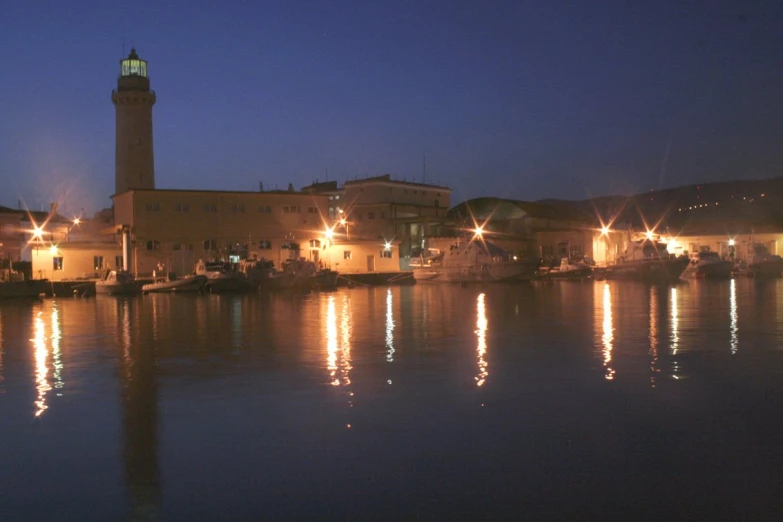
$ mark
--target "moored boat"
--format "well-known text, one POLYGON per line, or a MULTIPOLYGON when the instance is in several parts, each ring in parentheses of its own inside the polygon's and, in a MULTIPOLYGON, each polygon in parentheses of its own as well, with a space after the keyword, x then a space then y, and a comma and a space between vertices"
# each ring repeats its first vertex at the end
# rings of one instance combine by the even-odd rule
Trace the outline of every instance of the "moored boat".
POLYGON ((688 264, 680 276, 685 279, 728 279, 731 275, 733 265, 730 261, 722 259, 717 252, 706 251, 696 253, 692 256, 688 264))
POLYGON ((537 275, 541 279, 557 279, 576 280, 588 278, 592 275, 593 267, 583 261, 573 262, 568 258, 562 258, 559 266, 540 268, 537 275))
POLYGON ((206 280, 204 287, 206 291, 211 293, 238 292, 246 291, 252 289, 253 285, 242 272, 235 271, 230 263, 220 262, 206 262, 199 260, 196 265, 195 270, 196 275, 204 276, 206 280))
POLYGON ((770 253, 766 246, 757 243, 753 245, 752 255, 747 261, 747 269, 750 276, 757 277, 779 278, 783 273, 783 257, 770 253))
POLYGON ((517 261, 504 250, 491 242, 478 238, 467 241, 463 240, 452 245, 448 251, 441 252, 430 248, 417 258, 411 259, 410 265, 416 282, 476 283, 481 282, 509 282, 533 279, 538 262, 517 261))
POLYGON ((631 251, 622 256, 613 264, 606 267, 603 271, 603 276, 608 279, 626 279, 650 282, 670 282, 677 281, 688 263, 688 258, 684 256, 676 256, 668 252, 666 245, 648 239, 631 242, 631 251))
POLYGON ((199 274, 193 274, 182 277, 177 277, 175 273, 171 273, 165 278, 142 286, 142 291, 146 293, 153 292, 173 292, 177 293, 192 292, 197 292, 204 291, 207 281, 207 276, 199 274))
POLYGON ((132 274, 126 271, 118 270, 109 270, 104 278, 95 283, 96 294, 119 295, 131 295, 140 293, 141 287, 132 274))

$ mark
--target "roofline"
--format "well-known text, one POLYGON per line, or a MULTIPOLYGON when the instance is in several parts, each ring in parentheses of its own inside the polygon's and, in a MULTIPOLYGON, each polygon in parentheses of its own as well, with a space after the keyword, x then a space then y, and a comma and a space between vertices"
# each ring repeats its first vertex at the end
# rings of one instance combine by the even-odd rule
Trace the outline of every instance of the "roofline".
POLYGON ((190 193, 213 194, 236 194, 245 195, 254 194, 259 195, 263 194, 272 195, 311 196, 325 196, 329 194, 318 192, 304 192, 298 191, 292 192, 287 190, 261 191, 240 191, 218 190, 190 189, 138 189, 132 188, 122 192, 111 195, 111 200, 117 196, 132 192, 144 192, 159 193, 163 192, 170 193, 190 193))
POLYGON ((450 192, 452 190, 448 187, 437 185, 399 180, 386 179, 376 177, 370 178, 354 180, 348 180, 344 183, 344 187, 349 185, 370 184, 385 184, 398 186, 403 185, 432 188, 450 192))

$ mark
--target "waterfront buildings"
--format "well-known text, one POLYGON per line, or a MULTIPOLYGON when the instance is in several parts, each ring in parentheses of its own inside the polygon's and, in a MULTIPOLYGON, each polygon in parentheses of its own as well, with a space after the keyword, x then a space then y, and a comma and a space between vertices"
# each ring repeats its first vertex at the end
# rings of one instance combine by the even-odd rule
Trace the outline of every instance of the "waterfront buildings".
MULTIPOLYGON (((157 99, 150 82, 148 64, 133 50, 120 61, 119 77, 111 96, 116 111, 114 208, 78 226, 56 215, 56 209, 33 220, 46 224, 38 234, 26 214, 0 211, 0 252, 10 259, 30 256, 35 277, 57 280, 93 276, 108 269, 124 267, 142 276, 158 272, 190 273, 198 259, 232 261, 247 258, 266 258, 278 264, 293 256, 303 257, 345 273, 370 272, 392 272, 408 268, 408 260, 426 247, 444 248, 463 232, 481 225, 493 242, 518 257, 558 262, 560 258, 586 256, 601 264, 612 264, 628 250, 632 225, 617 219, 612 231, 598 219, 594 202, 582 205, 525 202, 496 198, 477 198, 451 208, 451 191, 448 187, 392 178, 390 174, 346 181, 341 188, 336 181, 315 182, 299 190, 264 190, 262 185, 257 192, 157 189, 155 176, 152 109, 157 99)), ((691 227, 659 235, 668 239, 676 252, 705 248, 726 252, 737 234, 752 235, 753 224, 723 234, 705 235, 708 227, 691 227)), ((677 207, 679 215, 705 207, 717 208, 716 196, 697 186, 691 202, 677 207)), ((755 237, 776 254, 783 224, 755 237)), ((769 198, 771 191, 762 188, 759 198, 769 198)), ((639 201, 657 204, 653 196, 639 201)))

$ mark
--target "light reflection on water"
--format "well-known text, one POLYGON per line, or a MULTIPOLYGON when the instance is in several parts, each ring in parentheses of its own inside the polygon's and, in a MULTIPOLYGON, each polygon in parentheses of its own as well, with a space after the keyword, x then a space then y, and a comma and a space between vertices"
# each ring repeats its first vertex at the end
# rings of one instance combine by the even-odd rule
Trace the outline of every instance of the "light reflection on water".
POLYGON ((478 374, 475 379, 478 387, 482 386, 486 381, 489 374, 487 370, 488 365, 484 357, 486 353, 487 349, 486 335, 487 331, 488 323, 486 315, 485 298, 485 293, 480 293, 477 298, 477 318, 476 322, 477 328, 476 333, 478 342, 477 343, 478 374))
POLYGON ((612 358, 614 334, 612 310, 611 291, 608 283, 604 283, 603 288, 603 297, 602 301, 603 311, 602 334, 603 350, 603 361, 605 369, 605 380, 613 380, 615 375, 615 370, 611 367, 612 358))
POLYGON ((651 286, 649 292, 649 338, 650 346, 649 350, 650 360, 650 384, 654 387, 656 383, 656 374, 660 371, 657 367, 659 354, 658 349, 658 338, 659 334, 658 319, 658 288, 651 286))
MULTIPOLYGON (((383 501, 373 491, 398 493, 467 475, 502 491, 498 476, 525 482, 509 455, 521 455, 533 475, 555 469, 548 477, 554 490, 611 468, 614 456, 589 443, 607 435, 620 445, 629 439, 645 441, 618 453, 643 471, 645 452, 650 424, 668 432, 677 442, 672 459, 699 462, 705 418, 713 437, 740 437, 747 431, 727 429, 723 421, 745 422, 758 403, 742 398, 765 386, 774 391, 783 368, 777 344, 783 325, 761 309, 779 310, 783 282, 732 281, 656 287, 618 282, 560 283, 538 286, 365 288, 299 296, 146 296, 130 299, 52 300, 33 305, 1 303, 0 312, 0 382, 4 387, 0 433, 13 433, 36 453, 17 456, 12 443, 0 448, 0 460, 16 470, 13 488, 0 487, 0 505, 35 509, 12 494, 20 489, 47 497, 41 476, 64 482, 68 476, 53 445, 73 454, 75 462, 92 466, 94 477, 74 477, 74 492, 102 519, 126 519, 116 511, 118 494, 139 514, 160 513, 163 518, 221 517, 221 509, 248 508, 236 517, 268 508, 273 519, 318 518, 320 506, 331 507, 330 515, 351 518, 334 492, 352 490, 351 499, 370 498, 367 519, 383 501), (594 466, 570 476, 572 451, 594 466), (92 456, 95 440, 105 446, 100 458, 92 456), (38 462, 35 473, 24 471, 27 460, 38 462), (520 393, 541 399, 520 405, 520 393), (480 414, 471 409, 474 402, 487 405, 480 414), (95 435, 112 425, 114 435, 95 435)), ((481 500, 459 488, 446 494, 449 504, 481 500)), ((388 509, 391 519, 414 518, 401 501, 388 509)), ((783 407, 774 393, 760 407, 783 407)), ((418 495, 407 493, 407 502, 422 502, 418 495)), ((46 514, 33 511, 27 518, 42 518, 46 514)), ((94 514, 76 509, 73 516, 94 514)))
POLYGON ((730 350, 732 354, 736 354, 738 347, 738 329, 737 325, 738 321, 737 298, 736 293, 736 280, 732 279, 730 282, 730 302, 729 306, 730 326, 730 350))
POLYGON ((393 295, 392 290, 390 287, 387 291, 386 300, 386 348, 387 352, 386 357, 387 362, 394 362, 394 330, 395 324, 393 314, 393 295))
POLYGON ((0 312, 0 396, 6 391, 3 385, 4 379, 3 357, 4 349, 3 326, 3 316, 0 312))
POLYGON ((48 372, 47 361, 49 353, 46 340, 45 324, 41 316, 43 312, 38 311, 34 320, 35 328, 33 342, 35 354, 35 377, 37 397, 34 403, 36 408, 34 415, 38 418, 48 407, 46 403, 46 394, 52 389, 47 377, 48 372))

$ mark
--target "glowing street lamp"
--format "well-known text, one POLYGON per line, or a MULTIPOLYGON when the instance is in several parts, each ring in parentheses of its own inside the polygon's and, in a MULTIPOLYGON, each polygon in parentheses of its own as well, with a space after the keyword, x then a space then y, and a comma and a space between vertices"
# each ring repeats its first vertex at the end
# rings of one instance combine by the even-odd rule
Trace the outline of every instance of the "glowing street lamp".
POLYGON ((646 235, 646 239, 651 241, 653 238, 653 231, 651 230, 647 230, 646 235))
POLYGON ((54 256, 56 256, 58 251, 58 249, 56 245, 52 245, 50 248, 50 253, 54 256))
POLYGON ((391 243, 389 242, 385 242, 385 246, 384 247, 387 251, 391 250, 391 243))
POLYGON ((324 234, 326 238, 327 239, 331 241, 333 238, 334 233, 332 229, 328 227, 325 230, 324 234))
POLYGON ((33 239, 35 239, 42 240, 43 230, 41 227, 35 226, 33 230, 33 239))
POLYGON ((610 231, 609 227, 605 226, 604 225, 601 229, 601 235, 606 236, 610 231))
POLYGON ((483 233, 483 229, 481 226, 477 226, 474 230, 474 239, 478 239, 482 238, 483 233))

